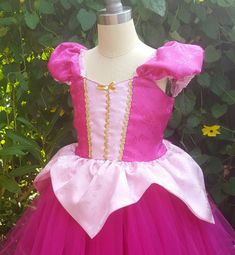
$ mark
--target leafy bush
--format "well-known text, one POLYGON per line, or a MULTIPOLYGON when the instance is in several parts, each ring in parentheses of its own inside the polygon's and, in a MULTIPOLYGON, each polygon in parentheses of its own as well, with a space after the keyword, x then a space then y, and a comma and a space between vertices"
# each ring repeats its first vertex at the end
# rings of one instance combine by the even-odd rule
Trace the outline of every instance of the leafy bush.
MULTIPOLYGON (((102 1, 84 0, 28 0, 13 1, 1 0, 0 5, 0 81, 1 85, 0 112, 0 156, 1 160, 0 181, 0 223, 3 236, 20 216, 24 209, 37 194, 32 185, 32 180, 58 149, 64 145, 76 141, 76 136, 72 124, 72 106, 67 86, 58 86, 49 75, 46 64, 50 53, 57 44, 63 41, 75 41, 85 45, 90 48, 97 44, 96 24, 96 11, 104 7, 102 1)), ((203 169, 208 190, 218 204, 229 221, 234 224, 234 206, 235 186, 234 163, 235 148, 234 129, 235 121, 234 117, 235 91, 234 85, 235 67, 235 0, 181 0, 177 1, 153 0, 131 0, 124 3, 133 7, 133 14, 138 34, 146 44, 156 48, 162 45, 166 40, 177 40, 183 42, 199 44, 205 49, 205 60, 202 74, 193 80, 188 88, 177 97, 174 111, 165 134, 166 138, 172 140, 191 154, 203 169)))

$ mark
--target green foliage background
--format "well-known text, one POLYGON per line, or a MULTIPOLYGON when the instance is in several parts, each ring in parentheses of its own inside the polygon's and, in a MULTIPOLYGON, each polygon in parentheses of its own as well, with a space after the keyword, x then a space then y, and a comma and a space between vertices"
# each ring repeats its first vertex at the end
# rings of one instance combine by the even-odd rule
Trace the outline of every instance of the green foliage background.
MULTIPOLYGON (((2 237, 12 226, 37 194, 32 185, 32 181, 38 173, 60 147, 76 141, 75 131, 72 125, 73 111, 67 85, 59 85, 49 76, 47 68, 47 60, 54 47, 62 41, 75 41, 85 45, 90 48, 96 45, 97 41, 96 26, 96 11, 104 7, 103 1, 85 0, 1 0, 0 8, 0 130, 0 224, 2 237)), ((234 215, 235 177, 234 169, 235 147, 234 131, 235 121, 234 115, 235 107, 235 0, 229 0, 157 0, 131 0, 124 3, 133 7, 133 15, 137 31, 141 39, 147 44, 156 48, 162 45, 167 40, 177 40, 183 42, 199 44, 205 49, 205 60, 202 74, 193 80, 187 88, 177 98, 174 111, 165 134, 166 137, 190 153, 203 169, 207 188, 231 224, 235 223, 234 215), (215 137, 202 136, 202 125, 221 125, 221 134, 215 137)))

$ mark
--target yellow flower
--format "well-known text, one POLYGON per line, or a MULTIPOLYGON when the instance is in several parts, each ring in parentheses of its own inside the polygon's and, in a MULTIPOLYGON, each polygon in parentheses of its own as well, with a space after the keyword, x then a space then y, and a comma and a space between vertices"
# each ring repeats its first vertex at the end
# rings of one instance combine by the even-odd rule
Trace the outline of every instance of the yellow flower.
POLYGON ((220 126, 219 125, 215 125, 211 126, 204 125, 202 129, 201 129, 204 136, 214 137, 218 135, 219 134, 221 134, 219 130, 220 128, 220 126))
POLYGON ((50 110, 50 112, 55 112, 57 109, 54 105, 50 110))
MULTIPOLYGON (((62 107, 59 113, 59 116, 63 116, 65 112, 63 108, 62 107)), ((56 105, 55 107, 54 105, 52 108, 51 106, 50 112, 55 112, 57 109, 56 105)))
POLYGON ((28 183, 26 180, 22 180, 17 184, 21 187, 25 187, 29 184, 28 183))
POLYGON ((65 112, 63 108, 62 108, 59 114, 61 116, 63 116, 65 112))

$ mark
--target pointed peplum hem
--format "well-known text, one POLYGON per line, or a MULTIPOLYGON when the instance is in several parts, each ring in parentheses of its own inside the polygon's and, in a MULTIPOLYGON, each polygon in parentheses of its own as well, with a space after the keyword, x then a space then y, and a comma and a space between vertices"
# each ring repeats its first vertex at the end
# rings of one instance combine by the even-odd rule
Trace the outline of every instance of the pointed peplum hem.
POLYGON ((92 239, 102 228, 111 213, 123 207, 136 203, 151 184, 157 184, 161 186, 184 202, 196 217, 207 222, 214 224, 214 219, 208 199, 205 187, 202 170, 189 154, 174 144, 167 140, 163 140, 167 150, 165 154, 156 160, 145 162, 129 162, 114 160, 90 159, 81 157, 75 154, 75 150, 77 143, 70 144, 63 147, 59 150, 36 177, 33 184, 40 193, 46 186, 50 177, 53 189, 55 195, 61 204, 66 210, 81 226, 92 239))

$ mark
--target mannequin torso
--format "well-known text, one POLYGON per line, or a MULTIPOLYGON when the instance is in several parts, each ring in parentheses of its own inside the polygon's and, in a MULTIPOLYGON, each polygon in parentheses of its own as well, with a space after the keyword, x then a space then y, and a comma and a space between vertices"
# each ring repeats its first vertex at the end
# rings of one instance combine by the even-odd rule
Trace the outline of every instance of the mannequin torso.
MULTIPOLYGON (((98 25, 98 45, 90 50, 85 51, 83 56, 85 75, 87 78, 98 82, 102 84, 108 84, 114 81, 118 82, 130 79, 135 75, 136 68, 144 63, 156 54, 156 50, 145 44, 138 38, 134 25, 133 20, 117 25, 98 25)), ((157 82, 159 86, 164 92, 166 87, 166 79, 163 79, 157 82)))

